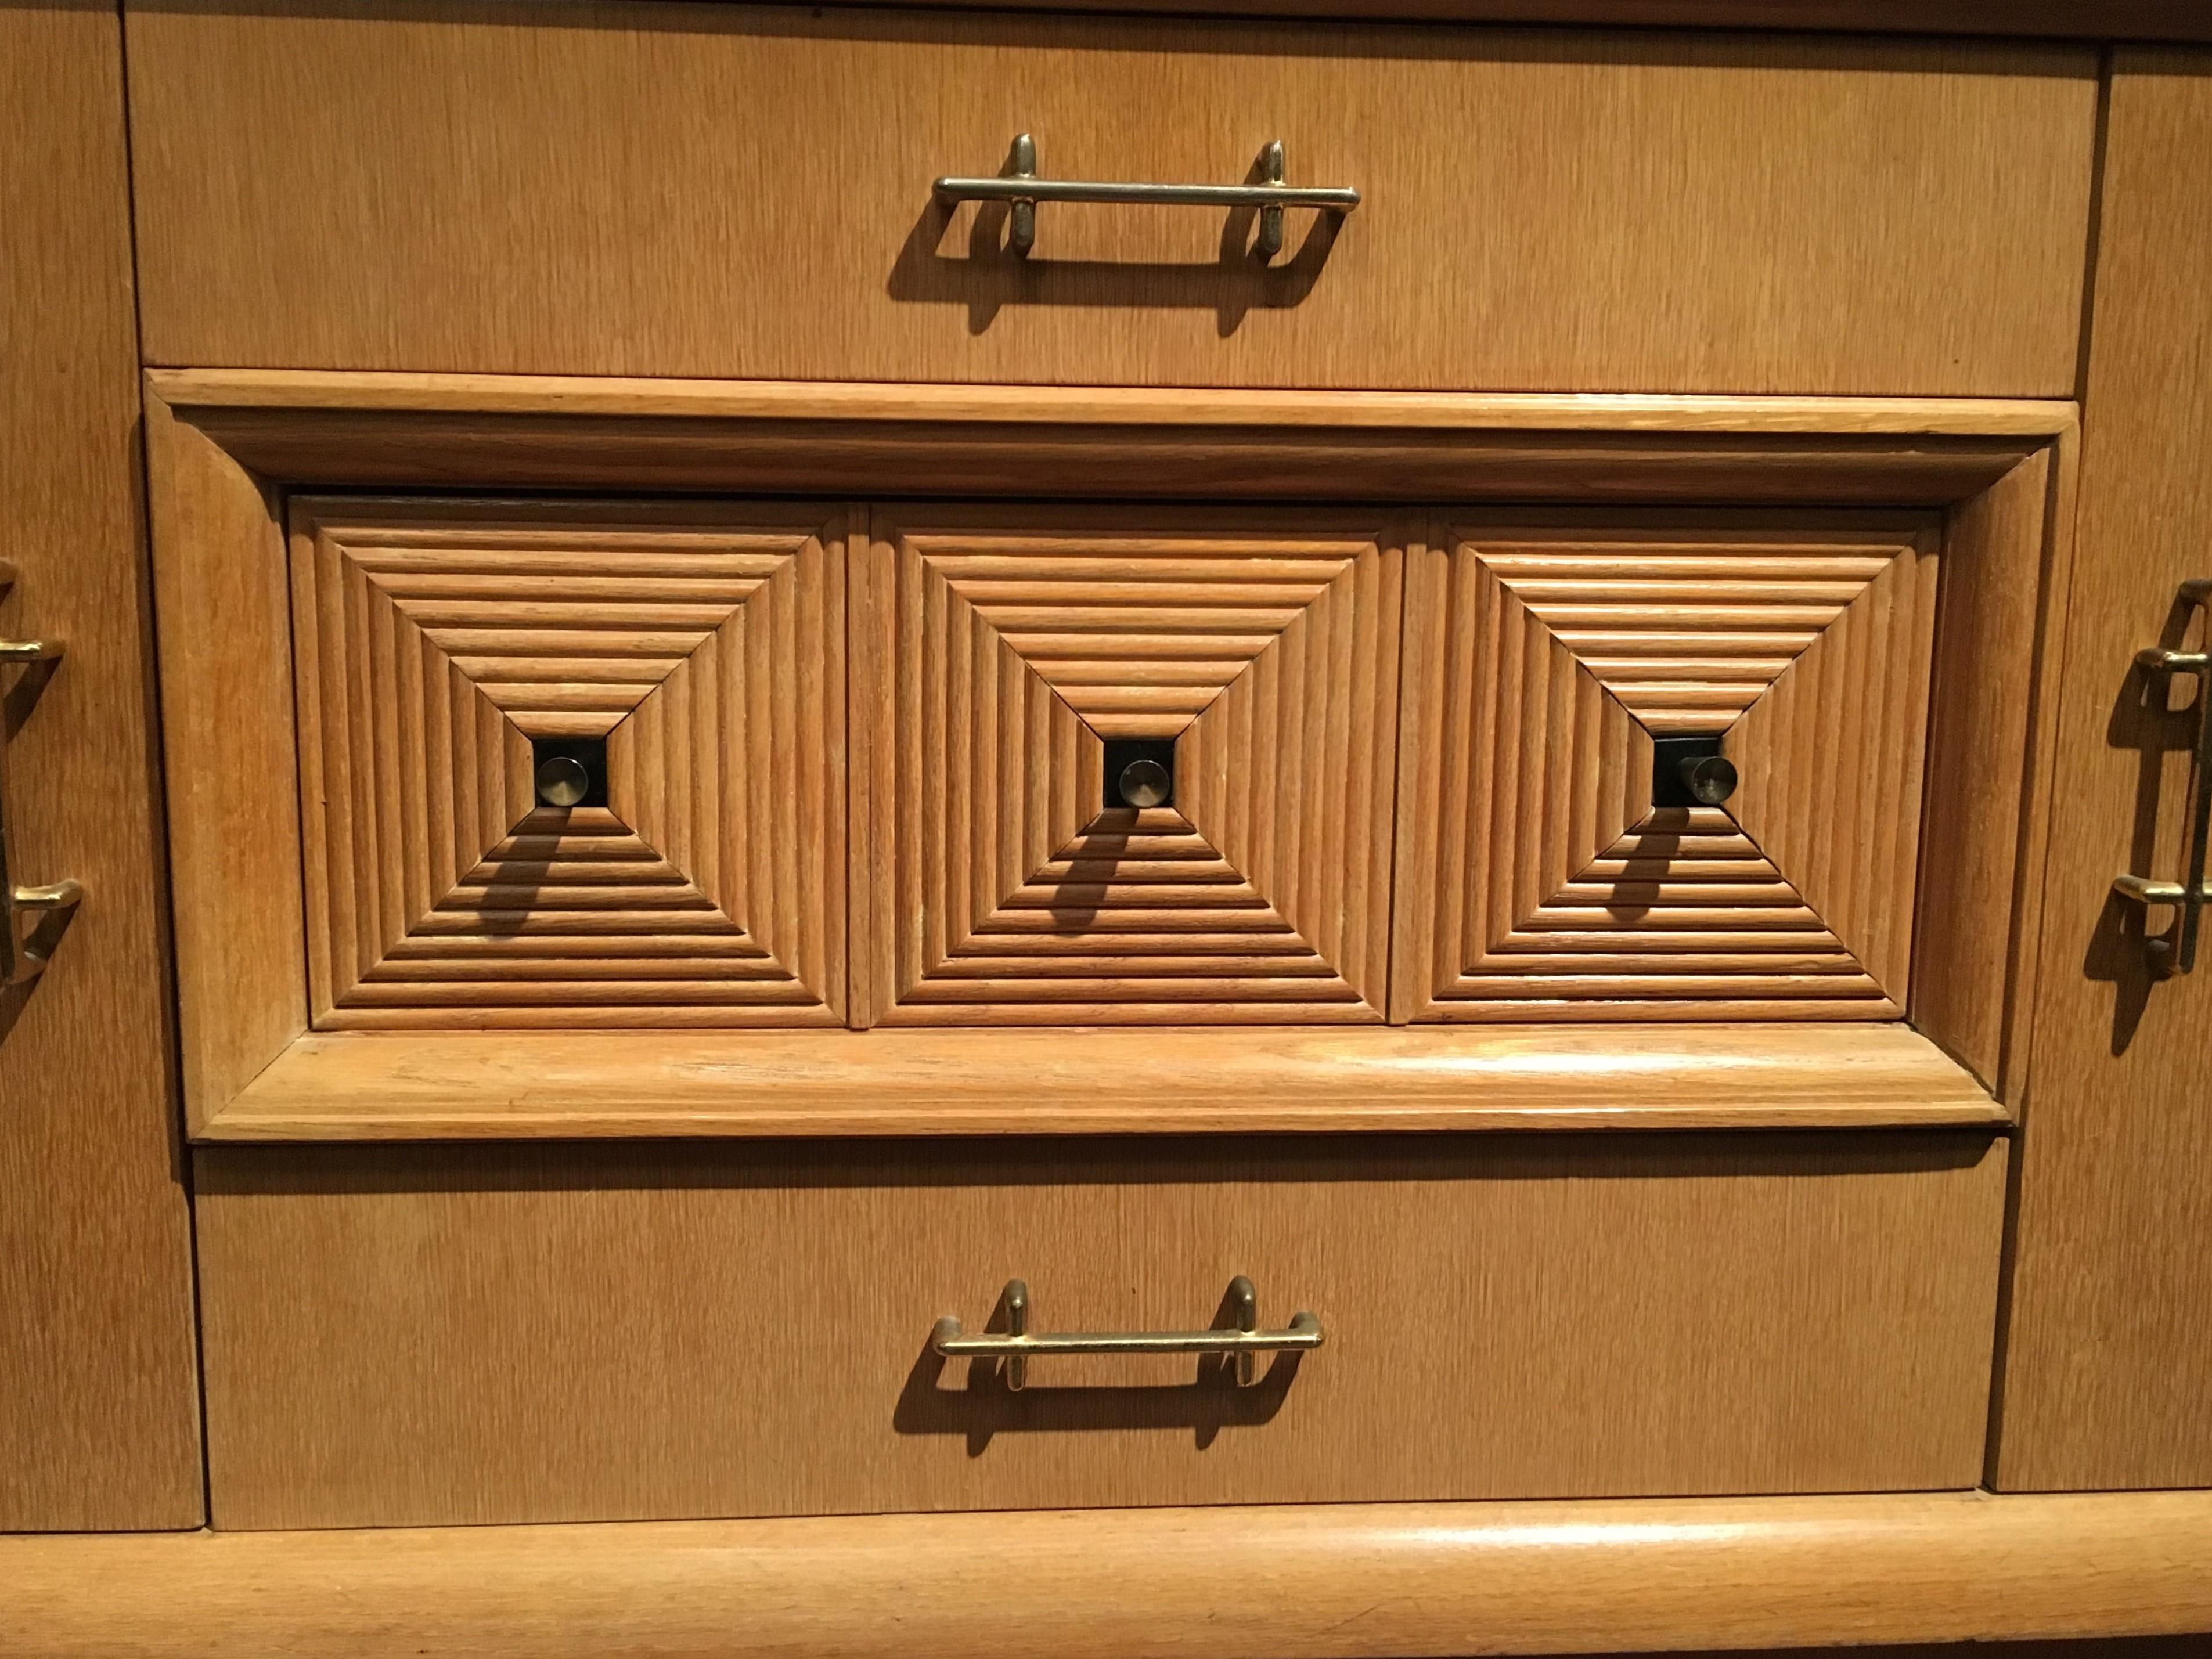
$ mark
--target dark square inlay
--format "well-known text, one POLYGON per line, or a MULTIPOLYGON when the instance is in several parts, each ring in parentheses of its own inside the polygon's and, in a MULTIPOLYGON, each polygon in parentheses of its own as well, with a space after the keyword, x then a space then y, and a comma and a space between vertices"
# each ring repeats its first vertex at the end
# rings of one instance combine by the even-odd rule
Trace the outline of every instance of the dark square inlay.
POLYGON ((1103 806, 1109 808, 1173 805, 1176 743, 1171 739, 1109 738, 1104 740, 1103 806))
POLYGON ((534 783, 539 805, 556 808, 606 807, 608 801, 605 738, 533 738, 532 741, 534 783))
MULTIPOLYGON (((1722 757, 1723 737, 1718 733, 1655 737, 1651 799, 1654 808, 1690 808, 1718 804, 1718 800, 1701 800, 1692 793, 1689 772, 1692 763, 1722 757)), ((1733 772, 1729 773, 1729 787, 1718 792, 1722 800, 1733 790, 1733 772)))

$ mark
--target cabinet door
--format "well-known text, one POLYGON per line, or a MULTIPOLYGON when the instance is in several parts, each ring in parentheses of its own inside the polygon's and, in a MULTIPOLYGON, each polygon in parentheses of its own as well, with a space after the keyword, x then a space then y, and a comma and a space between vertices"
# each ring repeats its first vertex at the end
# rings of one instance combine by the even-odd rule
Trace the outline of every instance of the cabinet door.
POLYGON ((112 9, 64 6, 0 9, 0 559, 16 567, 15 588, 0 598, 0 637, 61 639, 66 652, 30 708, 25 670, 6 669, 6 876, 18 886, 76 878, 86 892, 40 979, 0 998, 0 1530, 191 1527, 203 1515, 187 1217, 177 1152, 149 718, 149 657, 137 474, 137 374, 124 143, 119 26, 112 9))
POLYGON ((2179 584, 2212 574, 2212 53, 2122 53, 2112 85, 2100 258, 2087 399, 2077 575, 2073 585, 2059 725, 2068 810, 2057 815, 2051 844, 2033 1095, 2027 1105, 2016 1255, 1996 1475, 2005 1488, 2187 1486, 2212 1478, 2212 955, 2189 974, 2155 977, 2143 934, 2169 926, 2172 910, 2143 911, 2111 891, 2122 872, 2174 880, 2182 866, 2189 805, 2212 781, 2190 775, 2208 693, 2203 677, 2175 674, 2167 686, 2133 665, 2137 649, 2154 643, 2203 649, 2203 613, 2175 600, 2179 584))

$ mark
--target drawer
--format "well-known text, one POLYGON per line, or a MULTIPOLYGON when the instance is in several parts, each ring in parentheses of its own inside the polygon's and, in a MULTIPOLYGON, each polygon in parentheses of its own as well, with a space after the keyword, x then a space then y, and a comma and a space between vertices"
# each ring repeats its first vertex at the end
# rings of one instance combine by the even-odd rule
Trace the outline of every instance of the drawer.
POLYGON ((180 0, 126 8, 144 351, 159 365, 1062 384, 2071 396, 2098 106, 2094 51, 2058 46, 992 15, 654 4, 256 5, 180 0), (1276 141, 1292 185, 1355 187, 1363 199, 1342 222, 1294 210, 1279 258, 1255 258, 1249 210, 1045 204, 1028 258, 1008 252, 1005 209, 945 206, 932 194, 938 176, 997 174, 1025 131, 1045 179, 1243 183, 1276 141))
POLYGON ((1966 1131, 1877 1135, 924 1143, 715 1146, 204 1148, 197 1161, 212 1513, 222 1527, 322 1527, 993 1508, 1971 1487, 1980 1474, 2004 1200, 2006 1142, 1966 1131), (984 1328, 1008 1279, 1027 1282, 1033 1332, 1225 1327, 1224 1291, 1239 1273, 1254 1281, 1262 1328, 1315 1315, 1323 1346, 1262 1365, 1249 1388, 1221 1365, 1180 1355, 1036 1356, 1018 1393, 996 1360, 938 1358, 930 1340, 940 1316, 984 1328))

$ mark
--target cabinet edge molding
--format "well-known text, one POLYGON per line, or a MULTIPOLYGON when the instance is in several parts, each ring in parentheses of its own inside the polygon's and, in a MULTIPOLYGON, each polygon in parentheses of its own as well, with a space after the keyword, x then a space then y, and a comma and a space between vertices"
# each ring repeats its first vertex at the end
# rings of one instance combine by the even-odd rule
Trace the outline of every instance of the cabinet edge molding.
POLYGON ((96 1654, 343 1653, 363 1659, 425 1650, 555 1659, 651 1653, 1013 1656, 1034 1652, 1042 1634, 1061 1659, 1114 1656, 1464 1656, 2182 1634, 2212 1630, 2212 1492, 1999 1497, 1982 1493, 1474 1504, 1364 1504, 848 1517, 819 1520, 0 1539, 0 1577, 12 1587, 0 1631, 10 1649, 66 1659, 96 1654))

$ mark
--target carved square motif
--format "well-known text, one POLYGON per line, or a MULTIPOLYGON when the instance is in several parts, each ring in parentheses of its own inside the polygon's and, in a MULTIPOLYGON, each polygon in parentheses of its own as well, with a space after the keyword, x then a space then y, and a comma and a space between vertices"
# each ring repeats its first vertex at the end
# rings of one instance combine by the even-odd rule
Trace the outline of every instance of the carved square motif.
POLYGON ((1332 1023, 1381 1020, 1385 1006, 1402 537, 1375 517, 1255 510, 1011 507, 879 511, 854 583, 856 1024, 1332 1023), (1133 739, 1173 744, 1171 804, 1152 808, 1105 805, 1105 743, 1133 739))
POLYGON ((844 513, 797 506, 526 504, 302 498, 291 510, 292 595, 313 1019, 319 1030, 842 1024, 845 998, 844 513), (532 744, 546 755, 604 750, 605 805, 559 806, 540 800, 532 744))
POLYGON ((1938 558, 1936 527, 1925 523, 1850 526, 1833 520, 1796 526, 1644 528, 1540 524, 1453 531, 1409 573, 1407 709, 1402 738, 1394 1018, 1456 1020, 1899 1018, 1908 990, 1938 558), (1721 806, 1654 806, 1654 737, 1713 736, 1741 781, 1721 806))

